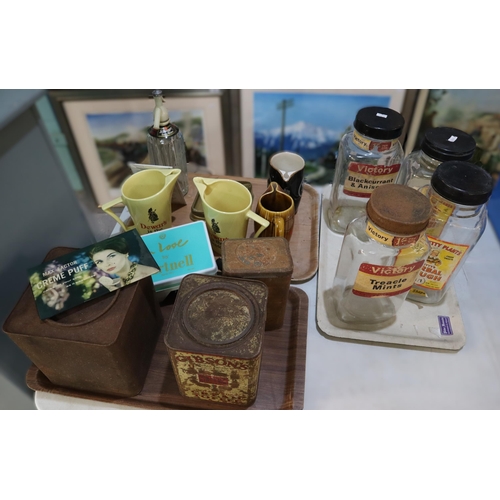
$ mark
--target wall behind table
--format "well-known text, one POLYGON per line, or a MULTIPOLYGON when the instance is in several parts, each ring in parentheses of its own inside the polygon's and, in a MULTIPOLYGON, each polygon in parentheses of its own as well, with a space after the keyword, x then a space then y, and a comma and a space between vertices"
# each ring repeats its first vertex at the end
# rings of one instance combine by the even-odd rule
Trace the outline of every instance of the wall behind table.
MULTIPOLYGON (((27 269, 40 263, 51 248, 58 246, 83 247, 94 243, 95 239, 46 131, 35 108, 19 107, 19 114, 10 114, 8 123, 2 122, 0 130, 0 325, 2 325, 28 284, 27 269)), ((25 385, 25 375, 30 363, 27 357, 2 331, 0 337, 0 372, 21 389, 31 392, 25 385)), ((24 92, 0 90, 3 100, 24 92)))

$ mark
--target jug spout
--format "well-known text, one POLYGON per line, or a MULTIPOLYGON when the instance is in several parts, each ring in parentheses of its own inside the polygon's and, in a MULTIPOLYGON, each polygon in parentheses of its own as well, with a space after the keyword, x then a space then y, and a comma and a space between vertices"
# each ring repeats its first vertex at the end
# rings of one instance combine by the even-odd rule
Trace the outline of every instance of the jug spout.
POLYGON ((205 197, 205 192, 207 188, 208 187, 218 181, 218 179, 211 179, 200 177, 193 177, 193 182, 198 191, 200 196, 203 201, 205 197))

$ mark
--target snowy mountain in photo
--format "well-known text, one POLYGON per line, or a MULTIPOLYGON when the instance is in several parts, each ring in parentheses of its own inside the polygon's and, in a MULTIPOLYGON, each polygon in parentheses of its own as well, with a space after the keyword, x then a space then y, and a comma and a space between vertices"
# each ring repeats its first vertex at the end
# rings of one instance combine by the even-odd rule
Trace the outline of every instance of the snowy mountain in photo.
MULTIPOLYGON (((313 160, 321 157, 327 154, 332 145, 340 140, 342 132, 331 130, 302 121, 285 127, 284 150, 292 151, 297 153, 307 160, 313 160)), ((264 149, 268 151, 276 151, 280 150, 281 129, 282 128, 278 127, 267 131, 255 131, 255 149, 264 149)))

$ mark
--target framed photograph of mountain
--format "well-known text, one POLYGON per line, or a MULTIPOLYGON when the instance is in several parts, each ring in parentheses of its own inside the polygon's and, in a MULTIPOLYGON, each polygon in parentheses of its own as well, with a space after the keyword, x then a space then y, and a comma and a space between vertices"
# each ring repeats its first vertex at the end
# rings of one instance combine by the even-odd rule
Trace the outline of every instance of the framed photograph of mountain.
MULTIPOLYGON (((148 130, 153 124, 154 101, 147 98, 151 92, 142 91, 141 97, 137 97, 138 90, 127 96, 127 91, 115 91, 117 96, 111 97, 103 91, 87 91, 82 95, 75 94, 65 95, 60 101, 63 116, 67 126, 67 132, 76 147, 76 155, 80 161, 80 174, 86 177, 96 203, 100 205, 118 197, 124 180, 132 174, 130 163, 149 163, 146 139, 148 130)), ((164 101, 169 113, 170 120, 180 128, 185 140, 188 164, 188 171, 209 173, 221 175, 225 174, 225 159, 221 101, 221 93, 217 91, 187 91, 175 93, 171 96, 168 91, 164 93, 164 101)))
POLYGON ((268 174, 268 160, 274 153, 284 150, 295 152, 303 157, 306 163, 305 171, 306 179, 309 183, 324 184, 332 181, 336 158, 336 154, 341 137, 352 124, 358 109, 369 106, 385 106, 401 112, 404 105, 406 90, 262 90, 241 90, 240 95, 242 146, 242 175, 246 177, 257 177, 266 178, 268 174))

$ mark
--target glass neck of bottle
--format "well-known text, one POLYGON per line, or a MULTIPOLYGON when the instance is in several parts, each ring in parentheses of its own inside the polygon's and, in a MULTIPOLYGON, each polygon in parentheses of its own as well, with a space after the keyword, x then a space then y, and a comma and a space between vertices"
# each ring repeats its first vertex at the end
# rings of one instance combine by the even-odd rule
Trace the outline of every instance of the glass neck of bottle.
POLYGON ((422 151, 420 151, 420 159, 423 164, 430 170, 434 170, 443 162, 440 160, 436 160, 438 159, 433 158, 422 151))
POLYGON ((468 218, 482 216, 486 206, 485 204, 472 206, 455 203, 444 198, 440 195, 430 186, 429 193, 429 198, 434 212, 438 212, 447 216, 450 217, 468 218))

